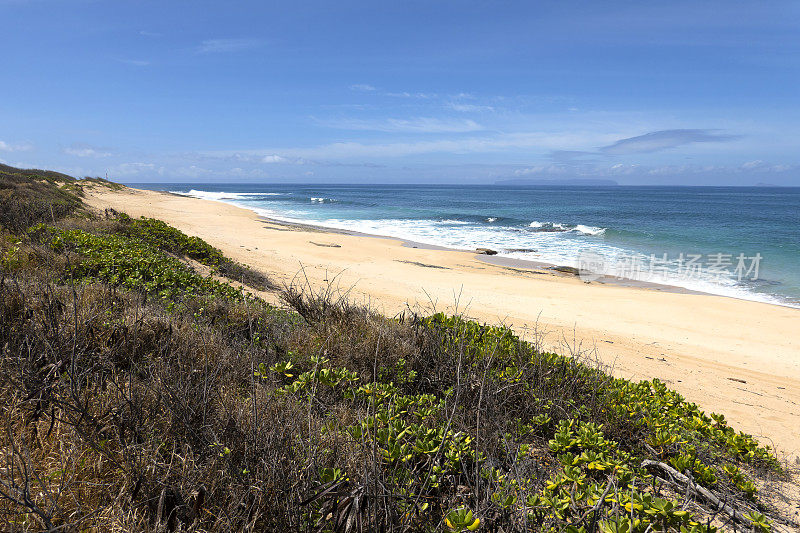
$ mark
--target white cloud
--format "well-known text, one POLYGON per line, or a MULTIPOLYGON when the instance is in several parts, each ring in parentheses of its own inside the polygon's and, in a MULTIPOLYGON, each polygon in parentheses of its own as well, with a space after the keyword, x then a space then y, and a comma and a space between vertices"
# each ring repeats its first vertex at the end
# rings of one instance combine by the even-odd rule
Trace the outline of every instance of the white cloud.
POLYGON ((32 143, 25 143, 11 144, 0 140, 0 151, 10 152, 27 151, 34 149, 32 143))
POLYGON ((456 111, 463 112, 491 112, 495 110, 495 108, 491 106, 484 105, 464 104, 452 102, 447 104, 446 108, 447 107, 456 111))
POLYGON ((238 38, 230 38, 226 39, 210 39, 202 41, 196 50, 200 53, 219 53, 239 51, 256 47, 262 42, 256 39, 238 38))
POLYGON ((88 157, 100 158, 112 156, 112 153, 108 149, 95 147, 85 143, 73 143, 72 145, 62 150, 66 154, 81 157, 88 157))
POLYGON ((150 65, 150 61, 145 60, 129 59, 120 59, 117 61, 119 61, 126 64, 134 66, 142 67, 150 65))
POLYGON ((729 177, 735 174, 746 176, 750 175, 757 176, 767 173, 779 173, 796 170, 798 166, 786 165, 774 165, 757 160, 748 162, 739 166, 690 164, 650 166, 639 164, 616 163, 612 164, 581 163, 573 164, 567 163, 543 164, 514 170, 513 174, 517 176, 542 175, 563 175, 595 177, 626 177, 630 178, 655 177, 669 180, 682 178, 688 176, 724 176, 729 177))
POLYGON ((246 169, 239 167, 234 168, 230 169, 226 172, 229 176, 246 178, 265 178, 269 175, 265 173, 263 169, 258 168, 250 169, 246 169))
POLYGON ((796 169, 797 165, 779 164, 773 164, 760 160, 753 160, 743 163, 739 168, 740 170, 745 172, 750 171, 777 172, 784 172, 790 170, 796 169))
POLYGON ((347 119, 338 119, 323 121, 319 121, 322 125, 336 129, 370 131, 426 133, 459 133, 479 131, 485 129, 473 120, 463 119, 441 119, 425 117, 416 117, 418 118, 402 119, 394 118, 375 120, 347 119))
POLYGON ((655 131, 643 135, 622 139, 610 145, 599 148, 604 153, 617 155, 645 153, 650 153, 673 148, 684 145, 696 143, 719 142, 725 142, 736 140, 737 136, 716 133, 712 130, 696 129, 676 129, 655 131))
POLYGON ((211 175, 215 173, 214 171, 194 165, 191 165, 187 167, 180 167, 170 172, 171 176, 172 175, 189 178, 206 177, 211 175))
POLYGON ((371 92, 376 90, 377 89, 373 86, 368 84, 354 84, 350 86, 350 89, 354 91, 365 92, 371 92))
POLYGON ((400 98, 427 99, 436 98, 438 95, 434 93, 425 93, 419 92, 413 93, 402 91, 404 92, 389 92, 383 94, 386 96, 400 98))
POLYGON ((760 160, 752 160, 754 161, 749 161, 744 163, 741 165, 742 169, 753 169, 757 168, 762 167, 764 166, 764 162, 760 160))
POLYGON ((569 171, 565 166, 553 164, 547 165, 539 165, 515 170, 513 175, 520 176, 525 176, 545 174, 565 174, 569 171))
POLYGON ((313 162, 302 158, 294 157, 285 157, 275 154, 269 154, 261 157, 261 162, 269 164, 277 163, 284 164, 300 165, 311 164, 318 164, 317 162, 313 162))
POLYGON ((784 164, 780 165, 774 165, 770 167, 769 168, 770 171, 777 172, 784 172, 788 171, 795 170, 798 168, 796 165, 789 165, 784 164))
POLYGON ((566 146, 583 146, 607 142, 608 135, 577 133, 532 132, 525 133, 502 134, 491 136, 407 142, 381 143, 369 144, 358 142, 339 142, 308 148, 295 148, 205 152, 206 156, 225 158, 234 156, 243 157, 249 155, 260 157, 279 153, 286 158, 301 158, 305 160, 326 160, 330 159, 399 157, 422 154, 437 153, 465 154, 470 153, 494 153, 512 150, 539 151, 548 151, 562 148, 566 146))
POLYGON ((132 162, 134 163, 123 163, 117 166, 111 174, 113 175, 126 176, 136 176, 144 173, 151 174, 156 174, 163 175, 164 171, 164 167, 159 167, 152 163, 132 162))

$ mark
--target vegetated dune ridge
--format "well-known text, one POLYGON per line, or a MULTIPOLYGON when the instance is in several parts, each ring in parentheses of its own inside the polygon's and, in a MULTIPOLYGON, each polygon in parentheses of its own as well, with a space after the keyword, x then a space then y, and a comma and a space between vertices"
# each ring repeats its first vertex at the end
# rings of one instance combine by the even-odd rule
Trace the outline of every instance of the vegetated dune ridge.
POLYGON ((199 236, 229 256, 286 283, 308 283, 317 289, 332 284, 357 301, 365 301, 389 317, 410 308, 451 312, 458 311, 482 321, 508 324, 528 340, 543 334, 542 345, 557 352, 591 351, 618 376, 641 380, 656 377, 708 411, 723 413, 735 426, 793 458, 800 452, 800 310, 791 308, 710 295, 582 282, 575 277, 544 270, 514 269, 488 264, 470 252, 414 248, 392 239, 345 234, 265 220, 252 211, 227 204, 152 191, 132 189, 115 190, 101 187, 87 189, 86 202, 98 209, 111 207, 135 217, 146 216, 161 219, 189 234, 199 236))

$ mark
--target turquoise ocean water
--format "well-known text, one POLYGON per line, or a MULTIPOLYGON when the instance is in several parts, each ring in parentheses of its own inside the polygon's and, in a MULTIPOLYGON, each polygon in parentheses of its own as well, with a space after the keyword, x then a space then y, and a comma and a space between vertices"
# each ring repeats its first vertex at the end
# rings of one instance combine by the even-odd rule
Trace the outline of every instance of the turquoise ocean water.
POLYGON ((800 188, 728 187, 421 186, 377 185, 368 186, 252 184, 133 184, 137 186, 236 204, 273 218, 406 239, 417 242, 462 249, 489 247, 507 257, 559 265, 590 266, 608 275, 665 284, 728 296, 800 307, 800 188))

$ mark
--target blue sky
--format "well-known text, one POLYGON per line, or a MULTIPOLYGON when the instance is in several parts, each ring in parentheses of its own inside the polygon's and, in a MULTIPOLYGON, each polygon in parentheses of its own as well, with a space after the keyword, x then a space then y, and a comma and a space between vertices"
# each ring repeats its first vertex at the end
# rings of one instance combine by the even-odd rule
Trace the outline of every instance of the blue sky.
POLYGON ((9 164, 57 169, 76 175, 104 175, 122 181, 489 183, 499 179, 602 178, 625 184, 800 184, 800 1, 539 1, 265 2, 29 0, 0 0, 0 160, 9 164))

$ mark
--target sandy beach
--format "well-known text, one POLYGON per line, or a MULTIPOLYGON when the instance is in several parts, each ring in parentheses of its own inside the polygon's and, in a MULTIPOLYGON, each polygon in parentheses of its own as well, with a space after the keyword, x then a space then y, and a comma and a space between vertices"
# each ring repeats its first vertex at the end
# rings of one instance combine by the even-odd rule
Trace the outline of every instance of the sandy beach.
POLYGON ((597 357, 617 375, 634 379, 659 378, 705 410, 724 414, 736 428, 752 434, 791 457, 800 454, 800 309, 703 294, 596 283, 585 283, 576 277, 538 268, 529 269, 490 264, 474 253, 413 247, 399 241, 289 225, 266 220, 252 211, 223 203, 137 189, 112 190, 98 187, 88 192, 86 202, 97 209, 112 208, 136 216, 156 217, 221 249, 228 256, 265 272, 277 282, 310 284, 313 288, 331 286, 391 317, 406 310, 459 312, 485 322, 505 323, 530 340, 539 334, 545 347, 563 353, 581 351, 597 357))

